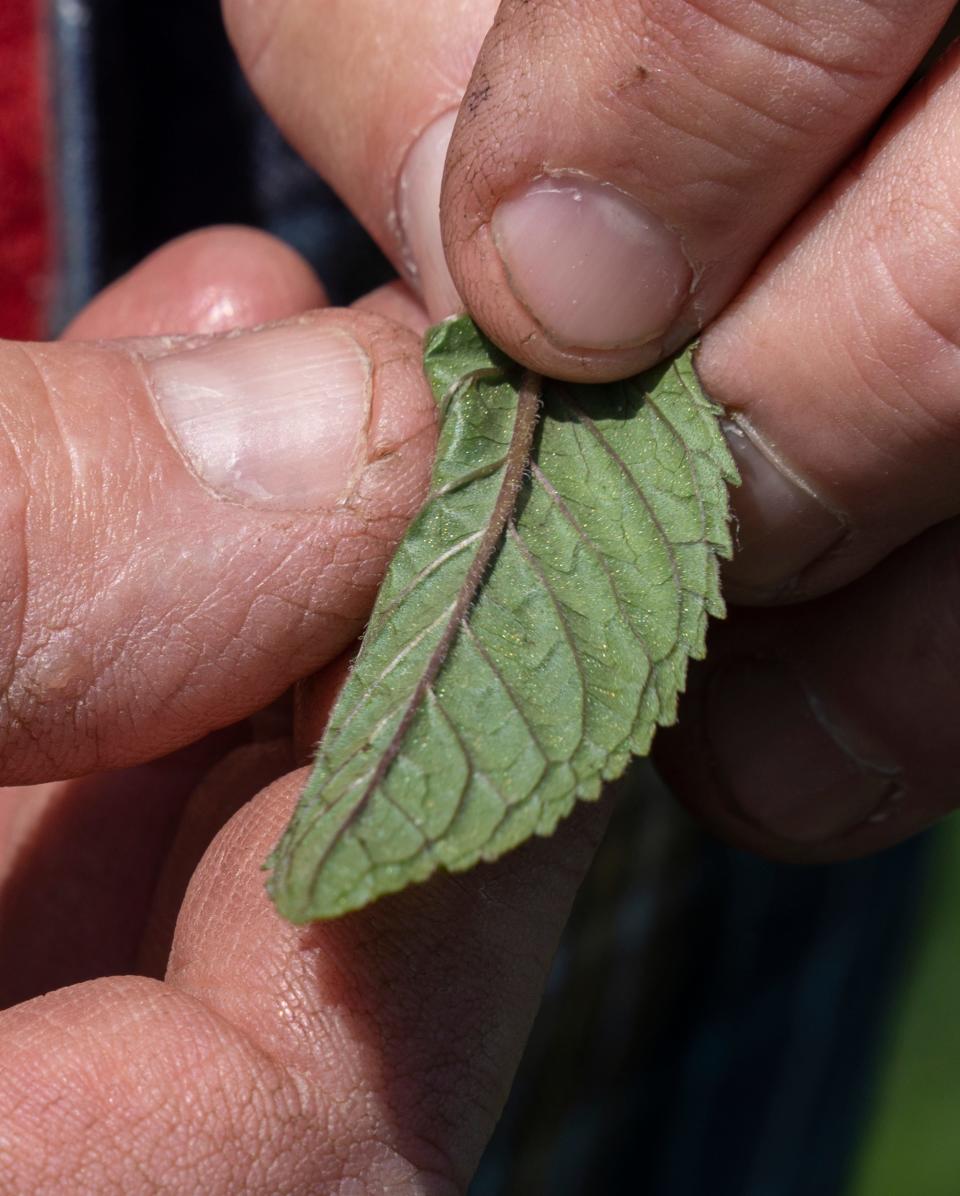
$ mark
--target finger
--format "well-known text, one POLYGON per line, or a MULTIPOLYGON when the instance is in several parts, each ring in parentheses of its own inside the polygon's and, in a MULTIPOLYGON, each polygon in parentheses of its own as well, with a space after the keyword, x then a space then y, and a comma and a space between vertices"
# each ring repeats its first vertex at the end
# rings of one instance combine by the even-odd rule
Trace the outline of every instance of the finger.
POLYGON ((176 840, 181 814, 199 779, 244 737, 228 728, 163 759, 133 768, 44 785, 0 790, 0 813, 6 828, 0 897, 0 1009, 54 989, 105 975, 124 974, 137 970, 145 923, 152 908, 164 858, 176 840))
POLYGON ((951 0, 892 0, 824 5, 797 0, 771 5, 763 0, 614 0, 590 6, 571 0, 540 4, 504 0, 479 58, 452 142, 443 198, 444 239, 454 279, 470 310, 497 342, 528 364, 552 375, 578 378, 627 376, 684 343, 730 299, 773 237, 847 153, 916 66, 952 7, 951 0))
POLYGON ((960 519, 934 529, 887 560, 870 575, 832 595, 802 606, 740 614, 713 634, 707 663, 693 673, 678 727, 658 739, 658 762, 679 796, 724 838, 762 854, 801 861, 826 861, 873 853, 908 837, 960 806, 955 766, 957 701, 960 694, 960 627, 955 616, 960 602, 960 519))
POLYGON ((0 1076, 0 1113, 5 1127, 4 1174, 13 1189, 41 1193, 75 1189, 81 1175, 91 1191, 115 1190, 269 1194, 281 1191, 463 1191, 507 1091, 566 913, 605 816, 604 806, 581 809, 552 840, 532 843, 496 865, 422 886, 355 916, 304 931, 280 922, 266 900, 259 865, 282 828, 303 775, 294 773, 241 811, 213 844, 193 882, 182 913, 166 985, 123 977, 63 991, 0 1016, 4 1068, 0 1076))
POLYGON ((456 113, 484 37, 493 21, 498 0, 420 0, 415 8, 389 0, 369 0, 332 4, 322 0, 221 0, 228 31, 251 84, 287 137, 341 196, 404 275, 417 288, 434 321, 460 308, 460 302, 449 276, 440 239, 439 198, 445 156, 456 113))
POLYGON ((421 372, 419 343, 412 334, 369 314, 329 311, 242 335, 206 340, 121 342, 114 345, 5 345, 0 352, 3 503, 0 645, 3 780, 17 784, 132 763, 159 755, 265 705, 298 678, 315 670, 356 638, 398 537, 423 496, 434 442, 434 407, 421 372))
POLYGON ((430 326, 430 317, 413 291, 405 284, 395 280, 380 287, 359 299, 353 305, 354 310, 368 311, 395 321, 409 328, 419 336, 423 336, 430 326))
POLYGON ((356 652, 356 643, 319 671, 295 685, 293 715, 279 729, 279 737, 240 745, 223 757, 197 783, 182 812, 175 837, 168 844, 145 924, 135 971, 160 978, 164 973, 183 897, 192 875, 217 832, 254 794, 296 766, 310 762, 356 652))
POLYGON ((738 433, 731 437, 748 483, 738 500, 742 551, 728 574, 728 594, 746 602, 791 600, 826 591, 860 575, 892 549, 933 524, 960 512, 958 449, 960 442, 960 331, 955 300, 960 281, 960 133, 955 116, 960 100, 960 55, 955 50, 903 104, 876 141, 765 263, 741 300, 705 335, 697 364, 706 389, 732 411, 738 433))
POLYGON ((328 305, 324 289, 306 261, 282 241, 260 230, 236 226, 224 226, 191 232, 164 245, 94 298, 63 332, 63 339, 80 340, 186 333, 214 333, 276 321, 328 305))
POLYGON ((135 970, 139 974, 162 978, 165 974, 175 930, 185 893, 197 867, 214 838, 232 817, 261 790, 274 783, 294 766, 293 746, 288 735, 270 740, 245 743, 222 756, 195 787, 186 805, 157 875, 147 914, 141 919, 135 970))
MULTIPOLYGON (((459 122, 444 193, 445 240, 456 283, 471 311, 510 353, 550 374, 607 378, 632 372, 688 337, 729 299, 769 241, 860 137, 920 59, 951 7, 950 0, 811 6, 796 0, 773 9, 757 0, 656 4, 617 0, 601 5, 530 4, 506 0, 486 41, 459 122)), ((435 318, 457 307, 435 232, 440 171, 454 116, 496 5, 436 0, 418 6, 416 21, 390 0, 328 6, 319 0, 224 1, 228 29, 254 86, 287 135, 342 195, 398 265, 418 284, 435 318)))
POLYGON ((323 668, 294 686, 292 714, 278 724, 271 718, 253 743, 244 743, 226 754, 199 782, 184 809, 176 835, 167 852, 147 921, 136 971, 158 977, 164 974, 182 901, 192 875, 210 843, 224 824, 257 792, 293 768, 310 763, 332 709, 356 655, 358 641, 323 668))
MULTIPOLYGON (((219 758, 248 740, 248 731, 241 725, 207 737, 200 743, 151 764, 75 780, 0 790, 0 1004, 5 1006, 61 986, 100 976, 135 971, 145 923, 164 858, 175 838, 184 804, 219 758)), ((173 332, 212 331, 234 320, 256 323, 279 319, 326 300, 305 262, 275 238, 246 228, 217 228, 190 234, 163 247, 97 297, 64 334, 76 338, 173 332)), ((247 798, 285 769, 281 767, 256 785, 252 769, 245 776, 247 798)), ((219 823, 196 854, 196 862, 219 823)))
POLYGON ((349 674, 359 646, 358 641, 318 673, 300 682, 296 688, 294 703, 293 738, 294 749, 303 764, 309 762, 321 737, 340 691, 349 674))

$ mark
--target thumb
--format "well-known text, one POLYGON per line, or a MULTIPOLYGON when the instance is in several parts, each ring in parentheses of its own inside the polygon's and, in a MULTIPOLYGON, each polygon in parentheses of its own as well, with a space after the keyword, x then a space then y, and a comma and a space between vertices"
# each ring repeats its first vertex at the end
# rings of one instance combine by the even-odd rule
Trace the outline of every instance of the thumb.
POLYGON ((952 2, 812 5, 793 0, 773 4, 755 0, 608 0, 600 5, 563 0, 537 4, 503 0, 477 61, 450 143, 442 197, 443 240, 454 282, 469 310, 495 342, 525 364, 551 376, 587 381, 623 377, 645 368, 685 343, 729 302, 773 239, 850 153, 920 62, 952 7, 952 2))
POLYGON ((610 810, 608 802, 580 807, 550 839, 533 841, 496 863, 460 876, 442 876, 350 917, 304 929, 280 922, 264 891, 260 865, 285 822, 304 776, 294 772, 239 810, 205 854, 184 901, 164 985, 138 976, 117 976, 68 987, 0 1013, 0 1097, 7 1192, 77 1192, 76 1176, 84 1176, 84 1192, 248 1193, 430 1193, 437 1196, 464 1192, 505 1099, 565 920, 610 810))
POLYGON ((419 367, 419 342, 407 331, 367 313, 326 311, 242 334, 54 345, 0 344, 0 670, 0 784, 26 783, 143 761, 245 716, 333 657, 357 635, 394 545, 423 496, 433 448, 433 405, 419 367))

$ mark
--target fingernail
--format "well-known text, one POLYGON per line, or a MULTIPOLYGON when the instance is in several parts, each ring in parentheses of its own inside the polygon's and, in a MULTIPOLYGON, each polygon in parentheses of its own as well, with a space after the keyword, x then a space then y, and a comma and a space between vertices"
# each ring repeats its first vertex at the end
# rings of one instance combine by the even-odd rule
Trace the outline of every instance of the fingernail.
POLYGON ((397 204, 403 262, 410 280, 420 293, 431 318, 441 320, 464 309, 448 269, 441 239, 440 212, 441 187, 446 155, 456 118, 456 111, 451 111, 438 118, 422 133, 409 152, 399 178, 397 204))
POLYGON ((737 545, 733 560, 724 566, 724 588, 728 597, 745 602, 760 602, 790 597, 802 572, 845 538, 848 530, 840 517, 821 502, 812 491, 790 476, 743 427, 731 421, 724 421, 724 431, 743 483, 731 493, 737 545))
POLYGON ((311 325, 286 325, 223 337, 149 361, 145 368, 159 412, 176 446, 200 480, 222 497, 266 509, 310 510, 332 506, 345 497, 364 462, 371 393, 371 364, 359 345, 341 329, 311 325))
POLYGON ((747 821, 782 839, 802 845, 832 840, 871 820, 879 821, 903 793, 899 770, 859 735, 841 726, 825 707, 783 664, 754 658, 741 658, 724 663, 710 679, 705 701, 705 729, 716 777, 728 800, 747 821))
POLYGON ((613 186, 574 175, 542 177, 519 195, 503 200, 495 210, 490 227, 513 293, 552 340, 564 346, 599 350, 642 345, 665 334, 679 313, 692 286, 692 272, 677 235, 629 196, 613 186))

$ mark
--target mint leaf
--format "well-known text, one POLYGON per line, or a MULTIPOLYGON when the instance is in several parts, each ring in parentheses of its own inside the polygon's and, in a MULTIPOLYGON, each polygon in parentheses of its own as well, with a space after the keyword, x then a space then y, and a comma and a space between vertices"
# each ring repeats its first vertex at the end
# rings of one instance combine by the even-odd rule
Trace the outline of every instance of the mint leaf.
POLYGON ((269 890, 281 914, 296 922, 336 917, 442 870, 456 871, 499 857, 534 834, 549 835, 578 799, 593 799, 634 755, 648 752, 655 726, 673 721, 689 658, 703 655, 708 614, 722 615, 717 558, 730 552, 726 483, 737 480, 713 406, 700 392, 687 354, 621 384, 585 386, 557 383, 524 373, 464 318, 438 326, 426 338, 425 366, 443 415, 431 495, 400 546, 386 577, 354 668, 336 704, 299 807, 270 860, 269 890))

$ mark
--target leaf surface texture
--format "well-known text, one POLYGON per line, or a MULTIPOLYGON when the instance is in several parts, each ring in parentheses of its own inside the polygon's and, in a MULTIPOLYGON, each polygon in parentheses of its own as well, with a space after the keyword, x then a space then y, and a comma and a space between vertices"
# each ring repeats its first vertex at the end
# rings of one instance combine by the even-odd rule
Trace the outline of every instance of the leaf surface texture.
POLYGON ((464 317, 428 333, 424 364, 443 416, 430 496, 399 547, 378 597, 358 658, 330 718, 307 788, 288 829, 271 857, 268 887, 281 913, 297 923, 338 916, 442 870, 458 871, 505 854, 532 835, 549 835, 578 799, 596 799, 603 781, 620 775, 632 755, 648 752, 656 725, 673 722, 689 659, 703 656, 708 615, 722 616, 717 557, 730 554, 727 485, 738 479, 718 423, 718 409, 700 392, 688 352, 634 379, 606 385, 573 385, 526 376, 464 317))

